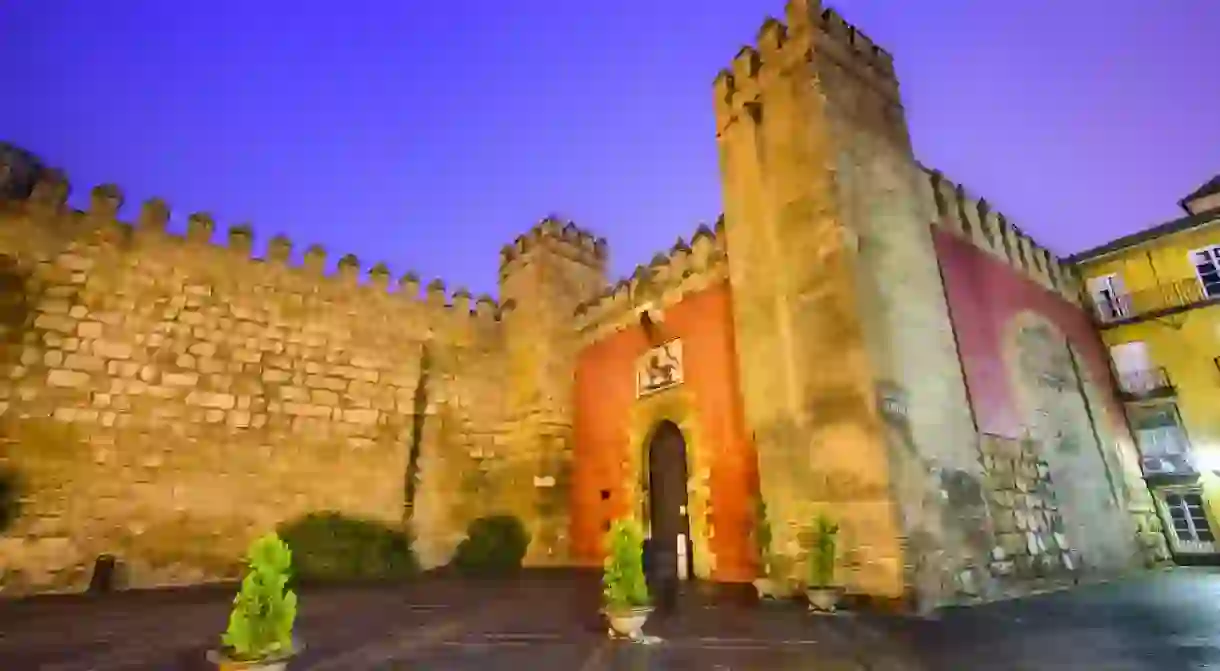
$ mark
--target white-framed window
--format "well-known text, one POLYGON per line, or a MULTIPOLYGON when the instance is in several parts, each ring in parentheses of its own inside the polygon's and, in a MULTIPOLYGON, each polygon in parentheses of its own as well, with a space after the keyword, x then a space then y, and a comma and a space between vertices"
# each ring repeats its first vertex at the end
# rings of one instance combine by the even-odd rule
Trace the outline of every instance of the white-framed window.
POLYGON ((1145 341, 1129 341, 1109 346, 1109 353, 1120 387, 1124 392, 1136 394, 1148 392, 1157 388, 1162 381, 1157 375, 1158 371, 1153 365, 1152 356, 1145 341))
POLYGON ((1129 313, 1129 300, 1124 291, 1121 279, 1116 273, 1090 278, 1086 282, 1088 291, 1094 304, 1097 315, 1103 321, 1110 321, 1125 318, 1129 313))
POLYGON ((1162 499, 1170 530, 1171 540, 1179 552, 1208 553, 1215 551, 1215 537, 1207 517, 1203 495, 1200 490, 1170 490, 1164 492, 1162 499))
POLYGON ((1189 255, 1191 262, 1195 269, 1205 297, 1210 298, 1220 297, 1220 245, 1212 245, 1207 247, 1192 251, 1189 255))
POLYGON ((1175 405, 1169 403, 1143 407, 1131 413, 1131 423, 1136 435, 1137 445, 1142 457, 1164 457, 1186 455, 1189 451, 1189 445, 1175 405))

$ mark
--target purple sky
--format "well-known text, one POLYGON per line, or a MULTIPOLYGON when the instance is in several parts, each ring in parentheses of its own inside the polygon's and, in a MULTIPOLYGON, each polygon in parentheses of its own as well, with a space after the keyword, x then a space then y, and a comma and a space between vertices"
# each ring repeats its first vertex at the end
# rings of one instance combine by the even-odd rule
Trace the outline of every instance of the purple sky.
MULTIPOLYGON (((768 14, 782 16, 783 0, 523 0, 290 2, 218 0, 6 0, 0 4, 0 61, 3 65, 0 137, 27 147, 70 174, 78 207, 94 184, 113 181, 126 189, 128 217, 143 199, 157 194, 171 203, 179 226, 190 211, 210 210, 221 226, 252 221, 262 243, 282 231, 299 244, 322 243, 336 260, 350 251, 368 266, 378 260, 477 291, 494 291, 498 249, 549 211, 560 213, 610 239, 614 274, 624 274, 720 211, 710 82, 768 14)), ((843 0, 833 6, 896 56, 918 157, 988 199, 1037 239, 1063 254, 1178 216, 1176 200, 1220 170, 1220 4, 1212 0, 1026 0, 1022 2, 843 0)))

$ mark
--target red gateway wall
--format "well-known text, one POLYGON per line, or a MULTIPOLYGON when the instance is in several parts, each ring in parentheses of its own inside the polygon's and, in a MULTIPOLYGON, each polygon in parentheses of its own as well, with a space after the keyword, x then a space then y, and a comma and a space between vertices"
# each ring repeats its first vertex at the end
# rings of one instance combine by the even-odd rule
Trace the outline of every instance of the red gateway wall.
MULTIPOLYGON (((753 447, 747 439, 738 390, 730 291, 727 282, 688 296, 678 304, 666 309, 661 327, 666 338, 682 338, 684 358, 683 391, 693 394, 693 413, 700 427, 700 454, 711 455, 710 499, 712 535, 711 548, 716 557, 714 579, 722 581, 750 581, 754 576, 754 559, 749 540, 752 522, 750 501, 757 490, 757 463, 753 447)), ((571 536, 573 559, 579 564, 600 565, 603 558, 602 538, 607 522, 631 511, 627 511, 627 478, 623 466, 631 449, 643 454, 643 445, 629 445, 629 425, 635 400, 634 362, 650 348, 642 329, 638 326, 616 333, 586 348, 578 357, 575 381, 575 438, 571 494, 571 536), (602 499, 603 490, 610 492, 607 501, 602 499)))
MULTIPOLYGON (((939 226, 933 226, 933 237, 944 280, 951 317, 956 334, 967 386, 980 432, 1015 438, 1022 437, 1025 424, 1018 409, 1002 349, 1003 332, 1008 322, 1023 311, 1036 312, 1056 326, 1078 353, 1110 405, 1106 415, 1121 422, 1123 412, 1121 403, 1114 394, 1108 356, 1086 312, 1020 274, 1006 263, 939 226)), ((1126 426, 1120 424, 1114 427, 1121 435, 1127 432, 1126 426)))

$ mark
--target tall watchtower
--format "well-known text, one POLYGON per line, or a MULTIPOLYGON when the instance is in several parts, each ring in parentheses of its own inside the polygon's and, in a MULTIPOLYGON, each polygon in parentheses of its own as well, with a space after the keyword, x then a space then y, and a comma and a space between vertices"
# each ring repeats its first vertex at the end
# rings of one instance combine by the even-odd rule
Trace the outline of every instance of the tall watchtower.
POLYGON ((510 378, 506 381, 508 422, 509 485, 501 496, 523 520, 536 520, 527 561, 534 564, 562 562, 567 558, 568 508, 568 475, 570 468, 574 374, 578 343, 573 321, 576 306, 601 292, 606 287, 607 242, 571 224, 549 216, 501 251, 500 293, 505 309, 504 334, 510 378))
POLYGON ((973 432, 930 232, 933 213, 925 210, 891 56, 816 0, 789 0, 785 23, 769 18, 759 30, 756 47, 745 47, 716 79, 714 89, 739 370, 747 424, 756 442, 763 496, 774 519, 776 552, 797 548, 793 536, 823 511, 842 521, 842 542, 856 551, 853 587, 881 596, 900 597, 911 583, 902 540, 917 510, 906 511, 899 481, 920 452, 969 451, 973 432), (897 446, 876 401, 884 388, 888 406, 901 407, 915 445, 897 446), (919 381, 920 397, 904 392, 919 381))

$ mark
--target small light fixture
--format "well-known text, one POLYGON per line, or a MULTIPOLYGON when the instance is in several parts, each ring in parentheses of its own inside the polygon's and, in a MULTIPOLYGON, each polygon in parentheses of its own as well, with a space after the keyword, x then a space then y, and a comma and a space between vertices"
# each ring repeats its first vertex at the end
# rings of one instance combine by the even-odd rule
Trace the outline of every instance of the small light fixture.
POLYGON ((663 315, 661 311, 655 308, 650 303, 641 307, 638 312, 639 320, 640 325, 649 341, 655 344, 659 342, 661 336, 660 329, 660 324, 663 320, 663 315))

